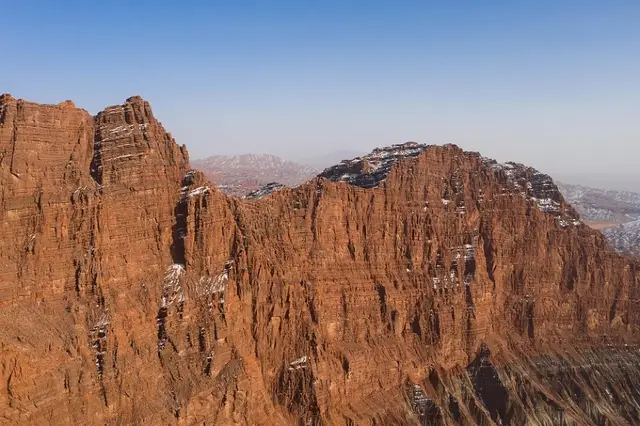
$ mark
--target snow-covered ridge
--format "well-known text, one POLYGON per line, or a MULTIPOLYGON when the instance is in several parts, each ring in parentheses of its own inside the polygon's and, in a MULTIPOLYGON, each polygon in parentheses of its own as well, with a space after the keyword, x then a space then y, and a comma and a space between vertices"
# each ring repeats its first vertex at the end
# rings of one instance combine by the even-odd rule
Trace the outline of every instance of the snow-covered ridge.
POLYGON ((614 227, 603 229, 602 232, 617 251, 633 255, 640 256, 640 219, 614 227))
POLYGON ((566 203, 558 187, 550 176, 540 172, 533 168, 518 163, 510 162, 502 164, 493 159, 483 158, 484 165, 494 171, 498 179, 502 181, 505 186, 505 190, 510 193, 518 193, 524 198, 531 202, 535 207, 541 211, 555 216, 558 222, 561 227, 576 226, 581 224, 578 216, 566 203))
MULTIPOLYGON (((517 193, 531 202, 540 210, 558 217, 558 223, 563 227, 580 224, 577 215, 563 202, 563 198, 558 188, 551 177, 527 166, 511 162, 502 164, 492 159, 482 157, 482 161, 485 167, 494 172, 498 181, 504 185, 504 194, 517 193)), ((334 182, 344 182, 364 188, 372 188, 384 181, 392 167, 396 162, 409 158, 416 157, 428 148, 428 145, 414 142, 407 142, 373 150, 370 154, 350 160, 344 160, 339 164, 324 170, 319 176, 334 182)), ((445 206, 452 202, 445 196, 442 201, 445 206)), ((464 207, 456 206, 460 212, 464 212, 464 207)))
POLYGON ((396 144, 388 147, 376 148, 369 154, 349 160, 344 160, 339 164, 325 169, 319 176, 335 182, 346 182, 353 185, 365 188, 371 188, 376 186, 385 180, 387 175, 395 163, 400 160, 417 156, 427 148, 427 144, 421 144, 414 142, 408 142, 401 144, 396 144))

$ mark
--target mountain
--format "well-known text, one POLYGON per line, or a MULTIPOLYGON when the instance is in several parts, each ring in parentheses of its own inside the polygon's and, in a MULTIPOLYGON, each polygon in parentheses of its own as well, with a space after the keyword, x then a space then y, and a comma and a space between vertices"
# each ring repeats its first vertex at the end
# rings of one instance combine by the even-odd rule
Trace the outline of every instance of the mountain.
POLYGON ((576 185, 562 183, 558 185, 561 191, 569 203, 573 205, 583 218, 589 221, 596 222, 602 226, 627 222, 638 219, 640 219, 640 193, 599 189, 576 185))
POLYGON ((616 249, 621 252, 636 256, 640 256, 640 220, 637 220, 629 222, 614 227, 610 227, 602 230, 603 233, 616 249))
POLYGON ((576 209, 584 220, 593 228, 600 229, 617 251, 632 255, 640 255, 640 193, 625 191, 606 190, 567 184, 558 184, 559 188, 568 202, 576 209))
POLYGON ((583 225, 550 177, 517 163, 501 164, 455 146, 394 145, 336 165, 295 189, 272 186, 273 192, 249 200, 226 196, 190 165, 186 147, 177 145, 153 114, 149 104, 137 96, 92 116, 70 103, 41 105, 2 95, 0 99, 0 396, 0 423, 8 424, 416 425, 421 424, 638 424, 640 420, 639 292, 640 262, 613 252, 601 233, 583 225))
POLYGON ((312 178, 317 174, 317 169, 290 161, 286 161, 276 156, 268 154, 245 154, 241 155, 225 156, 219 155, 192 161, 194 167, 204 172, 211 181, 217 184, 222 191, 237 196, 243 196, 250 192, 258 189, 267 183, 276 182, 289 186, 295 186, 312 178))

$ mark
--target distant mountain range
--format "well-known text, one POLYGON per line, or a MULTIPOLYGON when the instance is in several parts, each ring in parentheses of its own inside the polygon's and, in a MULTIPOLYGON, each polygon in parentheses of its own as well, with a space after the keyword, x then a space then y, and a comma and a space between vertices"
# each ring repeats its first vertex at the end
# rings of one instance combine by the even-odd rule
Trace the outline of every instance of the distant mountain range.
POLYGON ((606 190, 577 185, 558 183, 558 187, 565 198, 579 213, 585 222, 594 228, 600 229, 617 251, 631 255, 640 256, 640 193, 625 191, 606 190))
POLYGON ((613 224, 618 224, 640 219, 640 193, 625 191, 606 190, 577 185, 558 183, 559 188, 565 198, 580 214, 582 218, 588 221, 595 222, 601 227, 613 224))
POLYGON ((603 229, 602 232, 616 249, 621 252, 635 256, 640 256, 640 220, 636 220, 617 226, 603 229))
POLYGON ((271 154, 216 155, 202 159, 192 160, 193 166, 203 172, 226 193, 236 196, 245 196, 256 191, 260 192, 260 189, 275 182, 287 186, 295 186, 313 178, 325 169, 339 163, 343 160, 354 158, 364 154, 358 151, 348 150, 342 150, 294 161, 286 160, 271 154))
POLYGON ((320 169, 286 160, 271 154, 243 154, 229 156, 219 155, 192 161, 192 165, 203 172, 226 193, 237 196, 243 196, 252 191, 256 190, 269 183, 276 182, 288 186, 295 186, 314 177, 320 169))

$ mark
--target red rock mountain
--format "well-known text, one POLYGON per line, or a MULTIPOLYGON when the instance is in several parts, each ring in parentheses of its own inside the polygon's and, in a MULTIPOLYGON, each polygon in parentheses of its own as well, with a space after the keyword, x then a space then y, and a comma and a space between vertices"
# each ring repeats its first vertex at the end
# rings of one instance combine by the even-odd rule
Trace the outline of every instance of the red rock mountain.
POLYGON ((0 274, 0 424, 362 425, 475 424, 637 424, 640 420, 639 360, 639 263, 608 250, 603 235, 583 225, 550 178, 519 164, 499 164, 453 146, 396 145, 328 169, 320 176, 295 188, 284 188, 256 200, 229 198, 189 166, 188 155, 153 116, 149 104, 136 96, 93 117, 69 103, 42 105, 0 96, 0 274))
POLYGON ((241 155, 225 156, 219 155, 193 161, 193 166, 200 170, 225 193, 237 196, 243 196, 252 191, 257 190, 264 185, 275 182, 288 186, 296 186, 314 177, 318 171, 311 167, 302 165, 291 161, 286 161, 274 155, 266 154, 245 154, 241 155))

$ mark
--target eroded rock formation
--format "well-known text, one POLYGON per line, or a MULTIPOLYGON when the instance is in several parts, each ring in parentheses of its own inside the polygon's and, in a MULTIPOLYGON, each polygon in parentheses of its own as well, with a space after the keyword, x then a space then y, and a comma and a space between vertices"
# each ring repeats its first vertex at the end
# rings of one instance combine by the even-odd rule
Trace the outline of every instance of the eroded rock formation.
POLYGON ((633 424, 640 421, 638 382, 639 264, 608 249, 601 234, 584 226, 548 177, 518 164, 501 165, 450 145, 442 147, 413 144, 374 151, 373 156, 345 163, 296 188, 283 188, 257 200, 230 199, 189 167, 188 156, 154 118, 148 103, 136 96, 93 117, 70 104, 38 105, 6 96, 0 97, 0 243, 0 422, 8 424, 230 424, 265 425, 522 424, 633 424))

